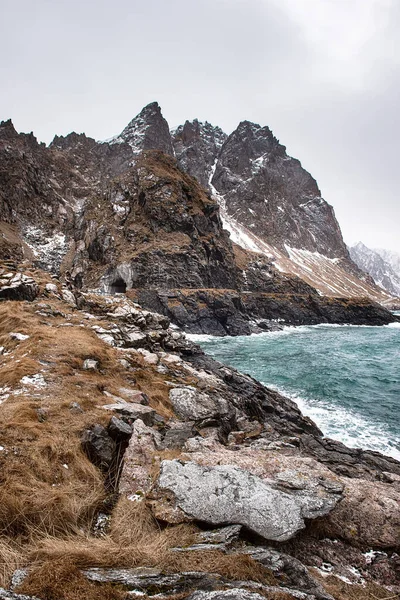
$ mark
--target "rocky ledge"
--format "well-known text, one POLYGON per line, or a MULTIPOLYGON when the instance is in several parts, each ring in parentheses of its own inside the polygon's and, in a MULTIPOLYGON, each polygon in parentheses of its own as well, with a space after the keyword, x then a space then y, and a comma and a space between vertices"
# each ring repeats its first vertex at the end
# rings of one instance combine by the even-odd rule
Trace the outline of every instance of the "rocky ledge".
POLYGON ((209 358, 163 315, 142 309, 125 295, 104 296, 70 290, 45 272, 7 263, 4 287, 21 290, 0 302, 1 343, 0 516, 0 550, 5 564, 1 579, 0 599, 70 600, 74 598, 120 600, 137 596, 199 600, 319 599, 378 598, 396 597, 400 592, 400 462, 374 452, 351 449, 324 436, 310 419, 304 417, 292 401, 262 386, 259 382, 209 358))

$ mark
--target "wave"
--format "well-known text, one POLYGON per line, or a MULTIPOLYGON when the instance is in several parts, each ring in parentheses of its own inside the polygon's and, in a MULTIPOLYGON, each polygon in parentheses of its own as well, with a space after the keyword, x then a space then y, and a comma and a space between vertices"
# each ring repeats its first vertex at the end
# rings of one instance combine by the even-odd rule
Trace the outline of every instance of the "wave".
POLYGON ((400 438, 388 439, 386 429, 384 425, 369 420, 355 412, 324 401, 319 401, 302 397, 279 386, 266 382, 262 382, 265 386, 275 390, 294 401, 304 415, 310 417, 317 425, 325 436, 339 441, 352 448, 361 448, 365 450, 373 450, 392 457, 400 461, 400 438))

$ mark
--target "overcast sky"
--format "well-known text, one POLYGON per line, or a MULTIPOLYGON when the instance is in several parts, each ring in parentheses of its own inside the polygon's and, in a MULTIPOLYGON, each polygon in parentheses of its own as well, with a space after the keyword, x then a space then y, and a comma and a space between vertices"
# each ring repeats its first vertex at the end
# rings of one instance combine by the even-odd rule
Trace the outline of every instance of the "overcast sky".
POLYGON ((242 119, 270 126, 276 136, 316 179, 325 199, 334 206, 346 243, 361 241, 372 247, 385 247, 400 252, 400 221, 398 149, 400 100, 400 0, 140 0, 0 0, 0 120, 12 118, 17 131, 34 132, 40 141, 50 142, 54 135, 78 131, 102 140, 118 133, 148 103, 157 99, 171 127, 195 117, 219 125, 229 134, 242 119))

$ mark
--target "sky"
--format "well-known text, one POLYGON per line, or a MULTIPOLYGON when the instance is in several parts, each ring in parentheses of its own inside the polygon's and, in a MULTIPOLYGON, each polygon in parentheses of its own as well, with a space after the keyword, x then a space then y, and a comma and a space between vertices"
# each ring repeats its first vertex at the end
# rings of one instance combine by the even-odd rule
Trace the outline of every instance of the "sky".
POLYGON ((316 178, 324 198, 333 206, 347 244, 362 241, 368 246, 388 248, 400 253, 400 173, 397 148, 400 135, 400 0, 141 0, 0 0, 0 120, 11 118, 18 131, 34 133, 40 141, 50 142, 54 135, 78 131, 100 140, 115 136, 148 103, 157 100, 171 127, 192 119, 207 120, 231 133, 242 119, 269 126, 290 155, 300 159, 304 167, 316 178))

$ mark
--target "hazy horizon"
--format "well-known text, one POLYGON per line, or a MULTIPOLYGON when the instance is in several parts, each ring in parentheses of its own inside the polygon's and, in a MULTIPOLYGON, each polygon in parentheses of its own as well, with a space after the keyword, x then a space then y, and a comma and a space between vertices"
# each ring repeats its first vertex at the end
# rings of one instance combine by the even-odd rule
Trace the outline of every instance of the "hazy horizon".
POLYGON ((400 4, 394 0, 206 0, 195 2, 150 0, 145 5, 134 0, 89 0, 83 4, 75 0, 52 2, 48 0, 0 0, 3 18, 0 27, 0 73, 4 91, 0 98, 0 120, 11 118, 18 131, 33 132, 40 141, 50 142, 54 135, 65 135, 74 130, 103 141, 119 133, 146 104, 157 100, 171 127, 195 118, 218 125, 229 134, 243 119, 269 126, 291 156, 299 159, 316 180, 326 201, 333 206, 345 240, 349 245, 361 241, 370 248, 386 248, 400 253, 400 241, 397 230, 400 219, 400 206, 397 196, 400 180, 397 162, 397 141, 400 131, 398 100, 400 93, 400 40, 397 34, 400 17, 400 4))

